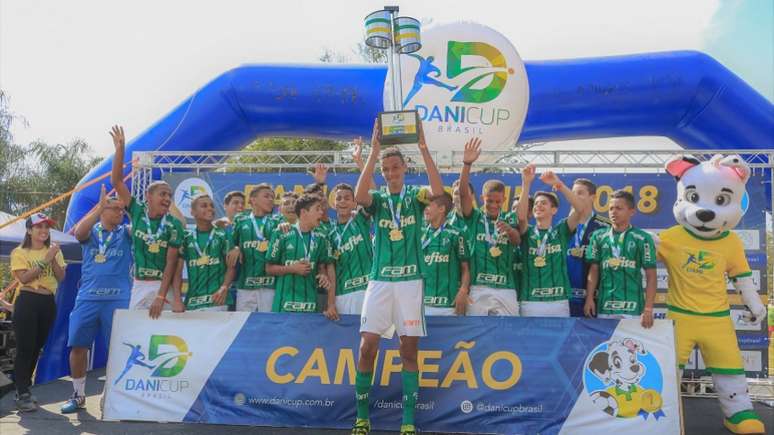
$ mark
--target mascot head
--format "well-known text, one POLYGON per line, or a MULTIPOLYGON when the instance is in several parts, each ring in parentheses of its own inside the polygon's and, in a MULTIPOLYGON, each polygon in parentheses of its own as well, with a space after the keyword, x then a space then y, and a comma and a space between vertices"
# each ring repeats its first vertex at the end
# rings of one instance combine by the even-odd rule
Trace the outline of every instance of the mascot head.
POLYGON ((745 185, 750 177, 750 168, 739 155, 723 156, 715 155, 708 161, 700 162, 692 158, 678 157, 671 159, 665 166, 668 173, 677 179, 677 198, 673 210, 676 221, 694 235, 705 238, 714 238, 735 227, 746 210, 748 201, 745 185))

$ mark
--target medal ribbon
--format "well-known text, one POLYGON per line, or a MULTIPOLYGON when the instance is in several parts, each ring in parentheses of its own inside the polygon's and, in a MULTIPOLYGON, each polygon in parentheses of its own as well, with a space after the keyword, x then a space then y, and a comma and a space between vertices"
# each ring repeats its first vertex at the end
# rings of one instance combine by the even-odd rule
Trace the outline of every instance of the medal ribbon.
POLYGON ((584 233, 590 221, 594 216, 593 212, 586 221, 582 223, 579 223, 576 229, 575 235, 573 239, 573 247, 578 247, 582 246, 583 242, 584 233))
POLYGON ((195 237, 194 241, 194 245, 195 249, 197 252, 199 257, 200 257, 204 256, 213 238, 215 230, 215 227, 213 227, 210 232, 206 243, 204 249, 201 249, 198 243, 198 229, 197 232, 197 237, 195 237))
POLYGON ((163 215, 155 234, 151 234, 151 224, 147 209, 147 206, 144 211, 144 222, 146 223, 148 240, 149 244, 155 243, 160 237, 166 222, 167 215, 166 213, 163 215))
POLYGON ((340 234, 338 230, 339 225, 337 222, 334 226, 334 231, 336 235, 337 245, 337 250, 339 251, 341 250, 342 240, 344 235, 345 235, 348 228, 352 222, 354 218, 352 217, 351 216, 343 228, 343 229, 340 234))
POLYGON ((304 260, 310 263, 311 252, 314 248, 315 238, 314 232, 310 230, 310 240, 308 248, 304 241, 303 235, 299 228, 297 224, 294 227, 300 239, 301 244, 304 248, 304 260))
POLYGON ((103 228, 101 223, 97 225, 98 246, 98 250, 99 254, 104 256, 106 252, 108 246, 111 241, 115 231, 111 231, 108 235, 107 239, 103 241, 103 228))
POLYGON ((630 226, 620 234, 618 238, 618 242, 617 243, 613 235, 613 227, 611 226, 608 232, 608 237, 610 241, 611 245, 611 249, 614 257, 619 259, 621 255, 621 249, 625 240, 625 236, 631 226, 630 226))
POLYGON ((261 227, 258 226, 258 219, 255 215, 251 213, 251 218, 250 220, 254 229, 256 236, 260 241, 266 240, 262 232, 265 227, 265 223, 267 216, 267 214, 260 218, 261 227))
MULTIPOLYGON (((481 219, 484 226, 486 237, 487 242, 491 248, 497 245, 497 241, 499 236, 496 225, 494 227, 493 233, 490 233, 489 224, 489 219, 486 213, 482 213, 481 219)), ((499 215, 495 220, 495 224, 500 217, 499 215)))
MULTIPOLYGON (((548 237, 551 231, 549 228, 543 236, 542 239, 539 243, 536 254, 537 256, 542 257, 545 255, 545 249, 546 251, 548 237)), ((537 225, 534 225, 534 231, 535 235, 540 239, 540 233, 539 229, 537 225)))
POLYGON ((388 194, 387 199, 393 222, 396 226, 397 230, 401 228, 400 216, 402 210, 403 202, 406 192, 406 187, 405 184, 401 190, 398 202, 397 208, 396 209, 392 200, 392 195, 387 191, 388 194))
POLYGON ((430 231, 431 227, 432 226, 428 225, 422 237, 422 244, 421 246, 423 250, 444 230, 446 223, 444 223, 428 238, 427 236, 430 231))

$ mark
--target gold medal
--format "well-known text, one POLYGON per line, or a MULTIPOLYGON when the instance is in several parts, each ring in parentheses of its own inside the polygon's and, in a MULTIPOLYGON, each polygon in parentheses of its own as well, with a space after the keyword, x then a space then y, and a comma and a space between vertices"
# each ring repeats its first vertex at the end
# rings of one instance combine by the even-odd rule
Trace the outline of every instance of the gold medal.
POLYGON ((158 242, 155 242, 148 244, 148 252, 151 253, 155 254, 160 252, 160 243, 158 242))
POLYGON ((546 266, 546 260, 544 256, 538 256, 540 257, 535 257, 534 262, 534 266, 540 268, 546 266))
POLYGON ((659 393, 654 390, 649 389, 644 391, 641 395, 641 406, 644 411, 651 413, 657 412, 661 409, 663 402, 661 397, 659 393))
POLYGON ((403 240, 403 234, 401 230, 397 229, 393 229, 389 232, 389 237, 392 242, 403 240))
POLYGON ((268 249, 268 241, 264 240, 260 242, 258 246, 258 251, 261 252, 266 252, 268 249))
POLYGON ((95 255, 94 260, 97 263, 105 263, 106 261, 106 257, 105 255, 100 253, 95 255))
POLYGON ((197 265, 200 266, 204 266, 208 265, 210 261, 210 257, 207 255, 202 255, 204 256, 200 256, 196 262, 197 265))
POLYGON ((335 260, 338 260, 340 258, 341 254, 341 252, 337 250, 337 251, 334 252, 333 256, 335 260))
POLYGON ((493 257, 495 258, 500 256, 502 253, 502 252, 499 247, 495 246, 494 246, 489 249, 489 254, 493 257))
POLYGON ((616 268, 621 264, 621 260, 619 258, 613 257, 608 260, 608 263, 611 267, 616 268))
POLYGON ((573 247, 570 251, 571 256, 579 258, 582 257, 582 248, 578 247, 574 248, 573 247))

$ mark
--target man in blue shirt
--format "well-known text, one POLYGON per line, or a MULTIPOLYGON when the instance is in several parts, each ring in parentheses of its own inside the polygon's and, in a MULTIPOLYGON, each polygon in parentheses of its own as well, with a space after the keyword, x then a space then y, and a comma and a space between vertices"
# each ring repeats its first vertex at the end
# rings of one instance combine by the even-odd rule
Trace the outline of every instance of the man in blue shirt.
POLYGON ((584 317, 583 309, 586 293, 586 283, 590 264, 585 261, 585 252, 588 247, 591 234, 598 229, 611 226, 609 219, 594 213, 594 205, 597 187, 591 180, 584 178, 578 178, 573 181, 572 192, 580 199, 584 206, 582 210, 575 211, 580 217, 580 222, 568 246, 567 259, 567 268, 572 290, 570 297, 570 309, 572 317, 584 317))
POLYGON ((81 242, 83 254, 82 277, 74 308, 70 315, 68 345, 71 349, 70 358, 71 375, 74 389, 73 395, 61 408, 61 413, 72 413, 85 407, 85 387, 88 351, 99 332, 108 344, 110 337, 114 310, 128 308, 132 284, 131 272, 132 260, 132 246, 131 231, 127 225, 122 224, 124 219, 124 204, 118 199, 106 196, 104 184, 101 191, 99 204, 76 226, 75 237, 81 242))

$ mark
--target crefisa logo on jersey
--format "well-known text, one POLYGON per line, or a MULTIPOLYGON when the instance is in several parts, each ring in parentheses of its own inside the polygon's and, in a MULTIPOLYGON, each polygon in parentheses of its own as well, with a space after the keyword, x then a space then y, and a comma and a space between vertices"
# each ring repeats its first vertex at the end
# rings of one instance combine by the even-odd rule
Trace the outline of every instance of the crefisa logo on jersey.
MULTIPOLYGON (((458 139, 472 135, 480 136, 489 149, 512 145, 520 133, 526 114, 529 92, 525 67, 516 50, 507 38, 489 27, 473 23, 455 23, 435 26, 423 31, 421 48, 418 52, 401 56, 401 71, 404 109, 416 109, 424 124, 428 143, 433 143, 436 148, 454 148, 458 139)), ((392 95, 389 87, 385 92, 385 102, 392 95)))
POLYGON ((180 376, 192 354, 188 349, 187 343, 181 338, 173 335, 152 335, 147 346, 147 356, 141 344, 122 342, 129 349, 125 365, 120 374, 113 382, 113 386, 120 388, 128 392, 132 391, 140 393, 142 397, 147 397, 163 399, 168 398, 173 394, 183 392, 190 387, 190 382, 180 376))
POLYGON ((204 180, 196 177, 192 177, 181 181, 175 189, 174 198, 175 203, 183 215, 189 219, 193 219, 191 212, 191 201, 196 195, 203 194, 208 194, 212 199, 213 193, 211 186, 204 180))
POLYGON ((663 376, 656 358, 646 350, 642 343, 632 338, 625 338, 607 341, 597 346, 587 357, 584 367, 583 379, 585 390, 590 397, 594 407, 614 418, 641 418, 646 420, 651 416, 657 420, 665 415, 662 409, 663 376))

